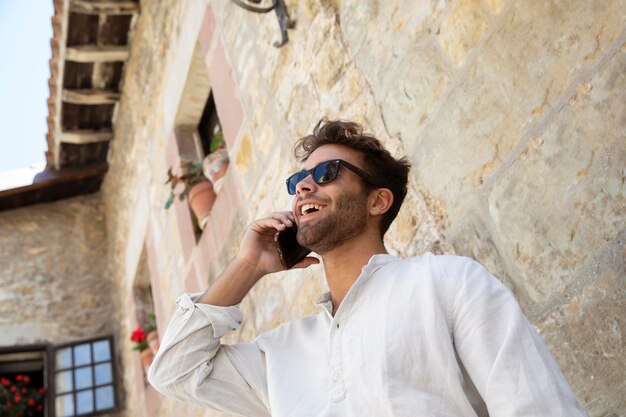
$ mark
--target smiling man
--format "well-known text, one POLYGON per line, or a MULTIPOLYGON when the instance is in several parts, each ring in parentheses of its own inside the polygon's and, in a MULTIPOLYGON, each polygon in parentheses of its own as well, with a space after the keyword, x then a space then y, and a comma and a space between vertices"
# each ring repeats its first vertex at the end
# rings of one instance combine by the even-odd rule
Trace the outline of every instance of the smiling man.
MULTIPOLYGON (((161 393, 205 407, 246 416, 430 416, 434 417, 531 416, 587 416, 540 337, 525 318, 511 293, 480 265, 465 257, 426 255, 404 260, 387 254, 382 239, 404 201, 410 165, 405 159, 395 160, 376 138, 364 133, 357 123, 321 120, 310 135, 299 140, 295 148, 305 166, 287 179, 287 191, 294 196, 292 212, 279 212, 250 224, 243 237, 239 252, 206 293, 182 295, 149 373, 149 380, 161 393), (297 224, 297 242, 321 255, 329 292, 317 299, 320 314, 288 322, 246 344, 223 345, 219 338, 240 326, 243 318, 237 306, 257 281, 268 274, 284 270, 274 244, 274 235, 297 224)), ((308 256, 294 266, 302 269, 320 261, 308 256)))

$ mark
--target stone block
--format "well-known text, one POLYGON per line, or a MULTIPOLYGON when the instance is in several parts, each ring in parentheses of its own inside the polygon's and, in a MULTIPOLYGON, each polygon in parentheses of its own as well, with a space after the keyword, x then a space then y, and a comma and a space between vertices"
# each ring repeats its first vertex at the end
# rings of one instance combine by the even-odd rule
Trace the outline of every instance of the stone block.
POLYGON ((323 96, 321 113, 328 116, 331 119, 341 119, 350 120, 360 124, 368 131, 372 132, 377 135, 377 132, 383 132, 384 136, 377 136, 382 142, 388 141, 396 147, 393 149, 389 149, 391 153, 401 147, 398 138, 389 139, 385 129, 380 112, 380 109, 377 104, 372 95, 367 92, 358 96, 353 100, 337 107, 329 107, 333 104, 327 102, 323 96))
POLYGON ((381 2, 374 0, 359 1, 355 0, 348 0, 341 3, 340 8, 340 15, 341 27, 346 41, 363 70, 369 70, 368 77, 373 80, 381 78, 379 74, 383 74, 390 58, 403 52, 427 37, 432 31, 446 9, 445 3, 433 0, 416 3, 396 0, 385 2, 381 2), (371 64, 376 61, 376 65, 371 64))
POLYGON ((531 141, 525 152, 497 180, 489 197, 489 210, 498 233, 503 255, 511 261, 521 273, 518 284, 526 286, 533 301, 544 302, 553 294, 561 291, 595 252, 614 239, 625 226, 626 188, 623 169, 626 164, 626 149, 624 145, 625 114, 623 104, 626 100, 626 52, 619 52, 589 82, 591 86, 584 89, 587 93, 577 97, 562 108, 541 135, 541 141, 531 141))
POLYGON ((511 0, 499 0, 484 0, 484 2, 487 7, 489 11, 495 14, 499 14, 505 6, 506 3, 511 3, 511 0))
MULTIPOLYGON (((336 119, 341 118, 356 121, 360 123, 365 123, 365 114, 359 111, 351 112, 348 109, 354 105, 357 101, 367 101, 376 102, 362 73, 353 62, 349 61, 343 66, 339 79, 328 92, 319 91, 320 105, 320 115, 325 115, 331 119, 336 119)), ((371 128, 370 123, 367 128, 371 128)))
POLYGON ((317 90, 321 92, 327 92, 336 84, 343 75, 343 69, 346 57, 346 52, 336 26, 331 26, 331 31, 326 33, 322 48, 320 48, 314 58, 311 70, 311 75, 317 87, 317 90))
POLYGON ((292 18, 298 23, 309 22, 321 11, 322 5, 320 1, 314 0, 307 0, 303 1, 297 1, 293 8, 290 6, 288 6, 288 12, 294 11, 292 18))
POLYGON ((290 145, 285 144, 281 144, 267 157, 263 158, 263 170, 259 171, 256 182, 252 184, 253 194, 248 200, 246 206, 251 220, 264 217, 270 213, 275 211, 290 210, 291 206, 292 196, 288 195, 285 185, 285 179, 292 173, 299 169, 299 164, 293 156, 290 145))
POLYGON ((263 158, 267 157, 271 154, 278 142, 278 138, 271 124, 265 123, 262 127, 260 134, 255 142, 255 147, 259 150, 260 154, 263 158))
POLYGON ((450 11, 444 19, 440 27, 440 31, 437 37, 442 47, 450 56, 455 65, 458 67, 462 66, 466 59, 467 54, 475 47, 485 35, 488 25, 488 21, 483 15, 481 11, 481 0, 458 0, 453 5, 450 11))
POLYGON ((238 86, 240 91, 245 91, 247 94, 241 94, 241 100, 244 110, 245 116, 244 118, 251 122, 249 128, 254 131, 258 128, 259 120, 264 118, 264 114, 269 111, 272 95, 268 94, 261 76, 259 64, 256 60, 249 59, 245 69, 236 69, 245 73, 241 75, 241 82, 238 86))
MULTIPOLYGON (((273 92, 279 87, 280 81, 284 78, 283 74, 284 62, 289 60, 292 53, 292 48, 286 49, 287 46, 279 49, 276 48, 270 49, 260 44, 257 51, 258 55, 255 56, 255 60, 263 78, 273 92), (259 54, 263 59, 258 58, 259 54)), ((292 44, 291 40, 288 45, 292 44)))
POLYGON ((311 125, 318 121, 320 117, 320 112, 317 104, 319 101, 318 94, 314 85, 310 80, 301 83, 297 82, 292 83, 288 82, 283 83, 278 92, 277 101, 279 105, 279 110, 283 115, 283 124, 288 127, 292 138, 299 138, 309 133, 311 125))
POLYGON ((246 131, 238 142, 238 146, 236 149, 235 165, 239 172, 245 175, 249 171, 253 171, 257 168, 253 165, 255 161, 254 156, 254 150, 250 133, 246 131))
POLYGON ((385 77, 378 86, 376 94, 384 104, 381 108, 387 129, 391 135, 401 137, 407 140, 412 140, 419 129, 426 121, 451 80, 440 57, 433 45, 427 44, 422 47, 416 47, 397 57, 390 66, 385 77))
POLYGON ((349 2, 341 5, 341 25, 345 41, 357 66, 363 73, 381 107, 389 135, 405 138, 413 138, 419 126, 423 124, 447 85, 450 78, 435 46, 429 39, 429 35, 446 9, 438 2, 421 2, 417 7, 414 3, 397 1, 391 2, 349 2))
POLYGON ((407 195, 401 209, 385 237, 386 247, 392 253, 402 257, 409 257, 421 255, 428 251, 437 254, 447 253, 454 254, 452 246, 446 241, 443 233, 446 227, 445 210, 438 203, 428 196, 425 190, 420 190, 411 180, 407 195))
POLYGON ((610 243, 604 251, 591 259, 578 276, 576 282, 565 292, 566 298, 552 309, 550 313, 537 322, 537 327, 570 383, 581 400, 586 406, 590 416, 617 416, 626 405, 622 394, 626 391, 626 384, 622 364, 626 362, 625 338, 626 334, 626 293, 625 289, 626 271, 624 252, 626 241, 626 233, 622 233, 616 241, 610 243))
POLYGON ((543 2, 536 9, 517 3, 507 11, 499 28, 493 33, 463 76, 446 96, 423 129, 412 133, 418 139, 413 141, 411 152, 417 167, 416 174, 432 194, 445 199, 453 219, 462 216, 470 196, 496 173, 530 128, 549 118, 548 111, 559 106, 575 78, 586 68, 590 68, 588 55, 594 51, 601 55, 609 50, 610 43, 617 37, 621 26, 616 20, 615 13, 619 8, 616 2, 591 5, 583 0, 565 3, 543 2), (611 23, 605 26, 605 16, 611 23))
POLYGON ((295 48, 294 53, 302 55, 303 59, 307 55, 311 57, 315 56, 323 49, 328 49, 327 40, 331 38, 339 39, 342 38, 339 27, 337 25, 335 15, 326 10, 320 11, 309 20, 303 21, 299 21, 298 25, 304 25, 316 28, 316 30, 310 30, 303 34, 301 38, 295 38, 303 44, 303 48, 295 48))
POLYGON ((264 164, 259 157, 258 151, 255 145, 257 139, 252 137, 249 131, 245 131, 232 153, 234 154, 232 167, 234 171, 233 174, 236 178, 236 181, 239 185, 239 191, 244 199, 248 199, 253 191, 259 178, 264 168, 264 164))

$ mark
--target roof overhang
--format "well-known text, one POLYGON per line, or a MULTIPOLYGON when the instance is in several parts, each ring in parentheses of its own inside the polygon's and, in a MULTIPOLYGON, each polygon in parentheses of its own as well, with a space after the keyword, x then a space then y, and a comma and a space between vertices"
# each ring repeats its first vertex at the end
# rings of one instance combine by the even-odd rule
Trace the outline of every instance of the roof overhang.
POLYGON ((53 35, 51 41, 52 56, 50 62, 49 96, 48 100, 46 168, 37 174, 30 184, 17 182, 7 189, 0 188, 0 210, 47 201, 52 201, 98 190, 108 168, 108 159, 110 144, 114 137, 114 126, 119 104, 124 65, 128 57, 134 27, 139 11, 139 4, 135 1, 95 0, 54 0, 54 14, 52 18, 53 35))

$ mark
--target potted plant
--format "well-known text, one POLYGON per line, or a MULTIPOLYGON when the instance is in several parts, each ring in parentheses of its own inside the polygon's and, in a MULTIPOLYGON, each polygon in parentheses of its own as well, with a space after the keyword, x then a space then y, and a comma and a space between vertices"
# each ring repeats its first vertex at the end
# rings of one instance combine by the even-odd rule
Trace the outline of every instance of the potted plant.
POLYGON ((218 193, 222 185, 224 176, 227 170, 229 163, 229 157, 226 149, 221 128, 218 124, 214 131, 212 140, 210 146, 210 152, 203 160, 202 165, 202 169, 205 177, 209 179, 213 184, 214 191, 218 193))
POLYGON ((147 373, 150 366, 154 358, 154 354, 149 348, 149 346, 144 329, 142 327, 138 327, 131 333, 131 341, 135 343, 133 350, 137 350, 139 352, 144 371, 147 373))
POLYGON ((172 205, 177 194, 180 201, 187 198, 189 204, 197 218, 201 219, 209 213, 213 205, 215 198, 215 194, 212 183, 203 175, 202 162, 185 162, 181 164, 181 174, 174 174, 172 167, 168 168, 168 178, 165 184, 170 184, 171 191, 164 208, 168 209, 172 205))

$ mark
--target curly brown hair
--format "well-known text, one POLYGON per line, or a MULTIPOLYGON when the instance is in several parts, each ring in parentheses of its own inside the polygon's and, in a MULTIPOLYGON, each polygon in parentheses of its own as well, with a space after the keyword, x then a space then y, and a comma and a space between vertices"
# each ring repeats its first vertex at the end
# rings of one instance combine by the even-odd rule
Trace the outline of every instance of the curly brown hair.
POLYGON ((383 215, 380 226, 381 238, 385 234, 391 224, 398 214, 407 192, 408 175, 411 165, 407 158, 395 159, 377 138, 368 133, 364 133, 363 128, 360 124, 354 122, 342 120, 330 120, 324 117, 315 126, 312 133, 299 139, 294 146, 294 155, 302 162, 306 161, 315 150, 324 145, 331 144, 342 145, 360 152, 363 156, 364 165, 363 169, 373 178, 376 178, 381 187, 378 187, 365 183, 366 189, 369 191, 376 188, 388 188, 392 193, 394 197, 391 208, 383 215))

